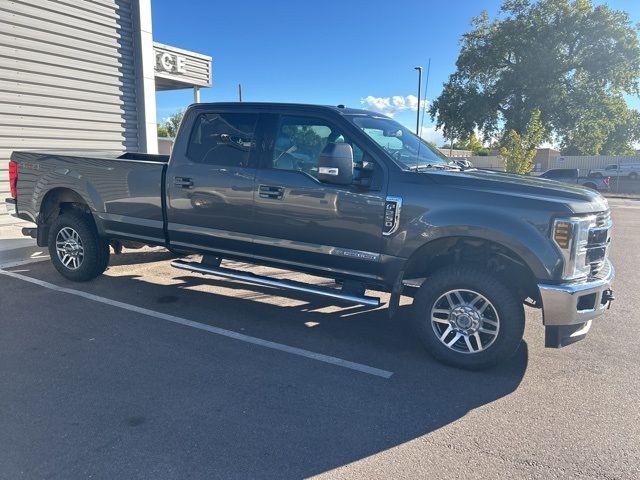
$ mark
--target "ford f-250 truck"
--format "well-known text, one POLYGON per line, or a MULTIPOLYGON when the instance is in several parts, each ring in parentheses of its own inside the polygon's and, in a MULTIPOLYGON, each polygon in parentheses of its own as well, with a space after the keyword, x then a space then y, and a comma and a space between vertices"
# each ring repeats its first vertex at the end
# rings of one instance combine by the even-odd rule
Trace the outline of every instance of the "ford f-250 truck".
POLYGON ((391 293, 388 308, 393 317, 402 294, 414 296, 411 319, 425 347, 440 361, 464 368, 483 368, 510 357, 521 343, 525 321, 524 305, 542 309, 546 346, 559 347, 582 338, 613 299, 611 284, 615 272, 607 257, 612 223, 607 201, 595 191, 548 180, 458 167, 394 120, 373 112, 337 107, 280 104, 220 103, 192 105, 186 112, 170 157, 135 153, 59 152, 13 152, 10 163, 11 196, 6 204, 19 217, 38 225, 24 232, 36 237, 38 245, 48 247, 53 265, 66 278, 78 281, 92 280, 107 268, 111 245, 115 251, 132 244, 161 245, 178 254, 203 254, 202 262, 175 259, 171 265, 181 269, 327 296, 337 300, 377 306, 380 299, 366 294, 367 289, 391 293), (336 279, 336 288, 266 277, 222 267, 221 259, 233 259, 336 279))

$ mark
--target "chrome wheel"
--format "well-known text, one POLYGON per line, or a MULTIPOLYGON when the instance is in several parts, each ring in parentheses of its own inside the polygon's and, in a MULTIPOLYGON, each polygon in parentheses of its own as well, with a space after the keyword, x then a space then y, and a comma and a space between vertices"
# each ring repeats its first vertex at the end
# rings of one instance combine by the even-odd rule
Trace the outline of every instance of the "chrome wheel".
POLYGON ((81 265, 84 259, 84 247, 79 234, 72 227, 63 227, 58 233, 56 237, 56 250, 57 256, 61 263, 67 268, 71 270, 77 270, 81 265))
POLYGON ((493 344, 498 336, 500 325, 500 320, 496 309, 486 297, 472 290, 458 289, 449 291, 440 296, 434 304, 430 315, 432 328, 442 344, 455 352, 467 354, 474 354, 485 350, 493 344))

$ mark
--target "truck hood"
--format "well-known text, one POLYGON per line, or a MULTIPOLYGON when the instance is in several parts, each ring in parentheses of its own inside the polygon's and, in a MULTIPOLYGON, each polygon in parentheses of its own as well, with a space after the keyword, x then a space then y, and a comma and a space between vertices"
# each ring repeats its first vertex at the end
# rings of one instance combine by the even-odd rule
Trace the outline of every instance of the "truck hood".
POLYGON ((577 214, 603 211, 609 208, 606 199, 596 191, 578 185, 574 185, 541 178, 476 169, 459 172, 439 171, 428 172, 435 183, 455 188, 479 191, 485 191, 490 194, 533 199, 560 204, 577 214))

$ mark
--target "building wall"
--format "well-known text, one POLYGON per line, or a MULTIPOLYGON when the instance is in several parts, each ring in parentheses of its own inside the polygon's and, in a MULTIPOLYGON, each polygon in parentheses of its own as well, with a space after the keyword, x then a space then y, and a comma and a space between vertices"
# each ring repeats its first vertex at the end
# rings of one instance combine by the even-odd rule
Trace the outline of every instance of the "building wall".
POLYGON ((471 157, 473 156, 473 152, 469 150, 463 150, 453 149, 453 150, 446 148, 438 148, 439 151, 444 155, 451 158, 466 158, 471 157))
POLYGON ((465 159, 468 160, 477 168, 482 169, 487 169, 501 171, 505 171, 505 163, 501 156, 494 155, 487 156, 472 156, 465 159))
POLYGON ((141 40, 136 25, 140 22, 138 0, 0 0, 0 138, 0 200, 9 195, 8 180, 8 160, 12 149, 97 149, 114 151, 129 150, 146 150, 144 115, 139 106, 136 71, 137 44, 141 40))

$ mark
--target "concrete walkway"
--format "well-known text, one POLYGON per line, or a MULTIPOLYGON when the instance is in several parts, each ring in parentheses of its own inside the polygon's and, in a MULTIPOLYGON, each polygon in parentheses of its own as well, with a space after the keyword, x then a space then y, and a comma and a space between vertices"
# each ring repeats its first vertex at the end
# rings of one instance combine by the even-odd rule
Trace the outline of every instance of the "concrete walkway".
POLYGON ((22 235, 21 228, 31 225, 3 212, 0 215, 0 268, 9 264, 37 257, 46 257, 48 253, 46 248, 37 247, 35 239, 28 238, 22 235))

